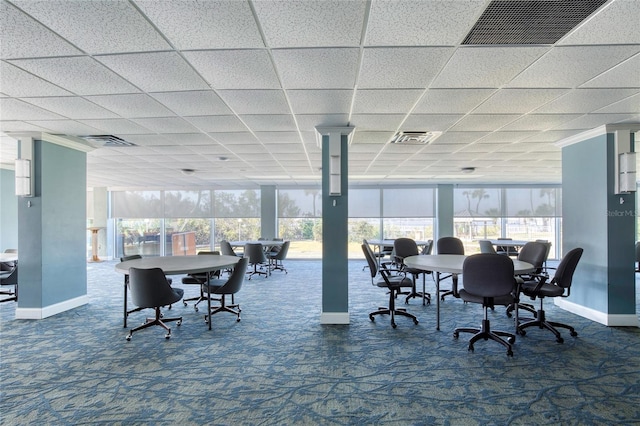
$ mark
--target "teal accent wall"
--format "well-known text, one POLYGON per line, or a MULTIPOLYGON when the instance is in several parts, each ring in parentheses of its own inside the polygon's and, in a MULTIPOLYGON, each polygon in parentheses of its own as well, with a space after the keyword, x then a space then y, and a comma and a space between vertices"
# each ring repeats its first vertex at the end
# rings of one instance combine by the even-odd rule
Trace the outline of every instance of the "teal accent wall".
POLYGON ((437 185, 436 198, 437 196, 436 205, 436 210, 437 232, 435 236, 436 241, 442 237, 454 236, 454 186, 450 184, 437 185))
POLYGON ((276 223, 277 225, 277 200, 276 185, 265 185, 261 187, 261 237, 264 237, 268 239, 275 238, 277 235, 276 223))
POLYGON ((34 141, 35 197, 22 199, 18 206, 20 253, 20 289, 19 308, 42 308, 87 294, 86 248, 87 242, 86 219, 86 153, 43 141, 34 141))
POLYGON ((342 134, 341 141, 341 196, 329 196, 329 136, 323 135, 322 140, 322 163, 323 167, 322 192, 323 217, 322 224, 323 247, 322 252, 322 275, 323 283, 322 302, 323 312, 348 312, 348 136, 342 134))
POLYGON ((567 146, 562 149, 562 192, 563 240, 562 255, 576 247, 582 247, 584 252, 575 274, 569 301, 608 314, 635 314, 635 279, 634 275, 635 243, 635 194, 614 194, 614 134, 608 133, 567 146))
POLYGON ((13 170, 4 169, 0 169, 0 251, 11 248, 18 248, 18 198, 15 194, 15 174, 13 170))

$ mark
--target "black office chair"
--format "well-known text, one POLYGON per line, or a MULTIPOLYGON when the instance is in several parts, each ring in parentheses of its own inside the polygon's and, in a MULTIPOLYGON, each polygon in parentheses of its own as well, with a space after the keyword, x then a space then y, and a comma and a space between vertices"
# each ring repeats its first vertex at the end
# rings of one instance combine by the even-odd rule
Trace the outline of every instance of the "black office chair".
MULTIPOLYGON (((120 261, 122 262, 130 260, 140 259, 143 257, 139 254, 134 254, 132 255, 127 255, 120 257, 120 261)), ((132 313, 140 311, 146 308, 137 307, 131 310, 126 311, 127 316, 132 313)), ((124 285, 129 289, 129 274, 124 275, 124 285)), ((165 276, 168 284, 171 285, 172 283, 172 278, 165 276)), ((172 309, 172 304, 168 305, 168 309, 172 309)))
MULTIPOLYGON (((377 261, 378 265, 380 263, 383 258, 387 255, 390 255, 393 250, 393 247, 383 246, 385 247, 381 247, 380 251, 376 252, 372 250, 374 257, 377 261)), ((370 246, 367 240, 363 238, 363 244, 368 244, 366 245, 370 246)), ((367 267, 368 269, 368 264, 365 264, 362 269, 364 271, 367 267)))
POLYGON ((388 307, 379 307, 378 310, 370 313, 369 317, 371 321, 375 321, 375 315, 390 315, 391 319, 391 327, 396 328, 395 315, 405 316, 413 319, 415 325, 419 323, 417 317, 409 313, 404 309, 395 307, 395 299, 402 288, 412 288, 414 284, 412 279, 406 277, 404 273, 400 275, 391 276, 390 272, 385 265, 381 265, 380 270, 371 249, 367 244, 360 244, 363 251, 371 273, 372 283, 378 287, 388 288, 389 292, 389 302, 388 307), (383 278, 375 283, 373 280, 378 274, 383 278))
POLYGON ((180 326, 182 322, 182 317, 170 318, 163 318, 160 309, 163 306, 170 305, 180 300, 183 296, 184 290, 171 287, 168 283, 164 272, 159 268, 142 269, 132 267, 129 271, 129 286, 133 303, 140 308, 151 308, 155 309, 155 318, 147 318, 144 324, 135 328, 131 329, 126 337, 127 340, 131 340, 133 333, 148 327, 156 325, 163 327, 167 332, 164 338, 169 339, 171 336, 171 329, 164 323, 172 321, 176 321, 177 326, 180 326))
MULTIPOLYGON (((465 253, 463 244, 461 240, 455 237, 442 237, 437 240, 436 246, 438 254, 449 254, 464 255, 465 253)), ((441 280, 451 277, 452 281, 452 286, 451 290, 441 289, 441 293, 440 297, 443 302, 446 295, 452 295, 457 298, 459 297, 458 290, 458 274, 450 274, 452 275, 441 276, 441 280)))
POLYGON ((426 292, 426 275, 431 273, 430 271, 426 271, 410 268, 404 265, 404 258, 411 256, 419 255, 418 247, 415 241, 409 238, 398 238, 394 240, 394 256, 393 254, 394 263, 398 266, 400 270, 412 275, 412 289, 405 299, 405 303, 408 303, 411 298, 419 297, 423 300, 423 305, 430 304, 431 299, 431 295, 426 292), (417 292, 416 287, 416 277, 421 274, 423 286, 422 292, 417 292))
POLYGON ((241 257, 244 255, 239 253, 238 253, 234 250, 229 242, 223 239, 220 243, 220 251, 222 255, 241 257))
POLYGON ((244 250, 245 257, 249 258, 249 263, 254 269, 246 272, 249 276, 249 281, 255 275, 265 275, 266 279, 268 276, 268 272, 261 269, 267 266, 268 261, 264 252, 263 244, 259 243, 246 243, 244 250))
MULTIPOLYGON (((516 247, 510 246, 502 246, 498 245, 497 248, 497 253, 499 254, 511 256, 517 256, 519 252, 518 251, 516 247)), ((508 241, 512 241, 514 239, 510 238, 498 238, 498 240, 508 241)))
POLYGON ((574 273, 578 263, 583 253, 583 248, 574 248, 566 254, 558 266, 555 274, 552 280, 547 283, 547 278, 543 275, 538 282, 526 282, 521 285, 521 292, 535 300, 537 297, 540 301, 540 307, 537 312, 536 318, 525 322, 517 326, 517 333, 523 336, 527 333, 524 329, 535 326, 541 329, 545 328, 551 331, 555 335, 557 343, 562 343, 564 341, 556 327, 565 328, 569 330, 572 337, 576 337, 578 334, 573 327, 562 323, 547 321, 543 307, 543 302, 545 297, 568 297, 570 294, 570 290, 574 273))
MULTIPOLYGON (((189 301, 196 301, 194 308, 195 312, 199 312, 198 304, 206 299, 204 294, 202 290, 202 284, 206 282, 207 278, 207 273, 197 273, 195 274, 190 274, 182 278, 182 283, 189 285, 198 285, 200 288, 200 292, 199 296, 188 298, 183 298, 183 305, 186 307, 189 301)), ((220 255, 220 251, 199 251, 197 255, 220 255)), ((209 274, 211 276, 220 277, 220 271, 216 271, 209 274)))
POLYGON ((483 253, 493 254, 497 254, 497 253, 493 245, 490 240, 479 240, 480 252, 483 253))
MULTIPOLYGON (((526 282, 539 282, 544 273, 544 264, 549 252, 549 248, 547 244, 540 242, 532 241, 526 243, 519 252, 518 256, 518 260, 532 264, 535 269, 533 272, 516 277, 519 286, 522 286, 526 282)), ((523 309, 531 313, 536 317, 537 312, 534 306, 530 304, 523 304, 518 301, 518 308, 523 309)), ((511 313, 515 308, 515 304, 510 304, 507 308, 506 313, 508 317, 511 317, 511 313)))
POLYGON ((6 286, 10 288, 0 290, 0 297, 1 295, 0 303, 4 302, 15 301, 17 302, 18 298, 18 262, 0 262, 0 286, 6 286))
POLYGON ((488 315, 488 309, 498 305, 508 305, 515 300, 516 285, 513 262, 509 257, 496 254, 481 253, 469 256, 463 263, 463 288, 459 292, 460 297, 466 302, 478 303, 483 305, 484 316, 481 328, 456 328, 452 336, 457 339, 460 332, 475 333, 469 341, 468 350, 473 352, 475 342, 481 339, 487 340, 491 339, 507 347, 507 356, 513 356, 512 345, 515 341, 515 335, 507 332, 491 330, 488 315), (507 340, 502 339, 507 336, 507 340))
POLYGON ((230 312, 237 316, 236 321, 241 321, 240 315, 241 311, 239 304, 235 304, 233 300, 231 305, 226 305, 225 296, 230 294, 233 298, 236 293, 239 292, 244 281, 245 276, 249 259, 245 257, 240 259, 233 269, 230 277, 226 280, 219 279, 215 280, 211 280, 201 285, 203 293, 206 293, 208 297, 208 315, 205 315, 205 321, 211 330, 211 315, 221 312, 230 312), (211 295, 219 295, 220 299, 221 305, 212 309, 211 304, 211 295))
POLYGON ((287 256, 290 244, 290 241, 286 241, 282 245, 277 252, 269 252, 267 256, 271 264, 271 271, 279 270, 280 271, 284 271, 286 275, 288 272, 284 266, 282 262, 287 256))
POLYGON ((636 267, 635 272, 638 273, 640 272, 640 241, 639 241, 635 243, 636 264, 636 267))

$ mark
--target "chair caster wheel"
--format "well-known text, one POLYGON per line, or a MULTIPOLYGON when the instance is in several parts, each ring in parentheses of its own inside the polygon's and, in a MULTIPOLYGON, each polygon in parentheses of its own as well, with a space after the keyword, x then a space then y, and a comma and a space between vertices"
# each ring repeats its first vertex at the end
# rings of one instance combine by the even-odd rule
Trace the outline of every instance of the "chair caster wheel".
POLYGON ((506 315, 508 318, 512 318, 512 316, 511 312, 507 312, 506 315))
POLYGON ((414 322, 415 325, 418 325, 419 324, 419 320, 415 319, 414 322))
POLYGON ((165 339, 168 339, 166 340, 170 339, 171 335, 172 334, 168 333, 165 335, 165 339))
POLYGON ((240 322, 241 320, 241 318, 237 318, 237 320, 235 321, 240 322))
POLYGON ((391 325, 393 326, 391 327, 395 329, 396 327, 397 329, 397 324, 393 323, 391 325))
POLYGON ((555 340, 559 343, 563 343, 564 341, 565 340, 561 337, 559 337, 555 340))
POLYGON ((454 339, 458 339, 459 337, 459 332, 455 331, 453 333, 453 337, 454 339))
POLYGON ((570 334, 572 337, 577 337, 578 335, 579 334, 575 331, 571 331, 570 334))
POLYGON ((507 352, 507 356, 512 357, 513 357, 513 351, 509 350, 507 352))
POLYGON ((195 312, 199 312, 199 310, 197 306, 194 306, 194 308, 195 312))
POLYGON ((127 342, 128 341, 131 341, 132 337, 131 333, 130 335, 129 333, 126 337, 127 342))
POLYGON ((509 342, 507 343, 513 344, 515 341, 516 340, 514 336, 510 336, 511 337, 508 337, 507 341, 509 342))
POLYGON ((522 329, 518 329, 520 330, 517 330, 517 333, 522 336, 525 336, 526 335, 526 331, 522 329))
POLYGON ((178 320, 176 323, 176 324, 178 327, 181 326, 182 322, 182 320, 178 320))
POLYGON ((473 345, 469 345, 468 350, 470 352, 474 352, 474 347, 473 345))
POLYGON ((183 304, 185 307, 188 306, 187 302, 183 301, 183 304))
POLYGON ((369 317, 371 322, 375 322, 375 320, 374 316, 371 316, 369 317))

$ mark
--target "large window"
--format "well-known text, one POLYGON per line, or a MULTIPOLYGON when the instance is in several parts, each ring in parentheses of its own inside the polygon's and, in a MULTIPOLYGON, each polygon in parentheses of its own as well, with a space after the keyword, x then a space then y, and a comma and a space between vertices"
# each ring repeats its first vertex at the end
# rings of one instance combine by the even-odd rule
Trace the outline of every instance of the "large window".
POLYGON ((279 190, 277 196, 278 237, 291 241, 288 255, 292 257, 305 258, 319 258, 323 255, 321 243, 322 239, 322 194, 320 189, 290 189, 288 190, 279 190))
POLYGON ((234 241, 247 240, 257 240, 260 236, 261 230, 260 209, 261 201, 260 192, 257 190, 216 190, 214 193, 214 200, 215 246, 222 240, 234 241))

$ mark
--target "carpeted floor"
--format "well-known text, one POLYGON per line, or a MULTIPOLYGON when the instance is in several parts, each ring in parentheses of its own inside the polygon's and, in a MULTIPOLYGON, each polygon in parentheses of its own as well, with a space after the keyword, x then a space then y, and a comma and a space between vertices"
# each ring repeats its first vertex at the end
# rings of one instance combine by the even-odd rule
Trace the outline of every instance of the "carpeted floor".
MULTIPOLYGON (((125 340, 126 331, 122 326, 122 276, 114 271, 114 261, 88 265, 88 305, 39 321, 15 320, 15 303, 0 304, 0 425, 150 424, 159 425, 219 424, 224 425, 346 425, 357 424, 404 425, 491 425, 496 424, 583 425, 639 424, 640 420, 640 328, 609 328, 561 310, 546 302, 548 317, 574 325, 580 336, 573 338, 564 331, 565 344, 558 344, 549 332, 532 328, 515 343, 513 359, 506 356, 504 348, 494 342, 478 341, 474 353, 467 352, 467 334, 454 341, 451 333, 456 326, 479 326, 482 316, 481 308, 449 297, 442 305, 441 331, 435 331, 435 305, 423 307, 419 301, 411 301, 407 308, 421 320, 417 326, 408 318, 397 318, 398 328, 393 330, 384 316, 371 323, 367 314, 388 301, 384 291, 372 286, 367 271, 362 271, 363 261, 350 261, 350 326, 320 325, 321 297, 321 261, 286 260, 288 272, 247 280, 237 298, 242 308, 242 322, 225 312, 214 316, 213 329, 208 331, 202 313, 180 304, 164 315, 183 314, 183 326, 172 325, 172 339, 165 340, 163 331, 156 327, 136 333, 130 343, 125 340)), ((490 314, 492 328, 510 331, 514 327, 501 308, 490 314)), ((141 324, 144 313, 132 314, 129 325, 141 324)), ((185 286, 187 295, 194 296, 198 288, 185 286)))

